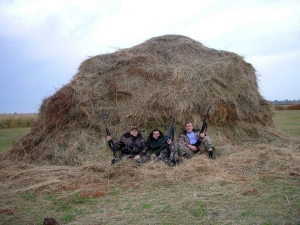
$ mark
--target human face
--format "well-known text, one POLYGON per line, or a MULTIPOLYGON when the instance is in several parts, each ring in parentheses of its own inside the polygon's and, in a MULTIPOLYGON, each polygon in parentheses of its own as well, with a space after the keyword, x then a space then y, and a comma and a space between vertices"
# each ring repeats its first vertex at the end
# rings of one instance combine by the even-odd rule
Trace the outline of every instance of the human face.
POLYGON ((193 130, 193 124, 192 123, 188 123, 187 125, 186 123, 185 129, 187 133, 191 133, 193 130))
POLYGON ((159 135, 160 137, 160 132, 158 131, 153 131, 153 134, 152 135, 154 139, 158 139, 159 135))
POLYGON ((135 137, 137 137, 138 133, 138 130, 136 129, 132 129, 131 131, 130 129, 130 134, 135 137))

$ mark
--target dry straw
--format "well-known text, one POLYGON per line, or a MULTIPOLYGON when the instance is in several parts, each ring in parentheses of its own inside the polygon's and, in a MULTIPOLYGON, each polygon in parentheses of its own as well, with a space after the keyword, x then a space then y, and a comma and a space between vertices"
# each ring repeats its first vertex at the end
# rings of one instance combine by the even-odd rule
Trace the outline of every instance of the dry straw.
POLYGON ((104 54, 89 58, 81 64, 77 73, 72 80, 43 102, 40 108, 38 119, 29 134, 15 143, 10 153, 10 158, 67 165, 80 165, 90 161, 107 161, 111 153, 106 149, 105 130, 99 114, 103 111, 115 142, 132 125, 137 125, 146 138, 150 130, 157 127, 166 133, 170 122, 172 111, 175 110, 175 127, 177 134, 182 131, 182 125, 189 120, 193 121, 196 127, 200 127, 208 106, 211 106, 210 115, 208 119, 210 136, 214 139, 217 145, 229 139, 233 141, 237 139, 261 138, 272 140, 279 136, 274 128, 272 118, 273 110, 272 105, 261 96, 258 90, 257 78, 253 66, 242 59, 244 58, 232 52, 216 50, 206 47, 200 43, 187 37, 178 35, 166 35, 153 38, 141 44, 128 49, 123 49, 110 54, 104 54))
MULTIPOLYGON (((297 186, 297 180, 292 178, 300 177, 300 141, 296 138, 289 137, 274 128, 272 118, 273 110, 271 104, 264 100, 258 91, 257 81, 254 68, 241 57, 234 53, 211 49, 187 37, 175 35, 167 35, 161 37, 153 38, 140 45, 113 53, 92 57, 83 62, 74 78, 54 94, 43 101, 37 120, 29 133, 14 144, 12 149, 1 154, 0 172, 0 196, 10 208, 3 208, 1 212, 14 213, 16 207, 10 203, 11 199, 20 199, 19 194, 26 192, 60 193, 61 200, 68 201, 74 192, 81 196, 101 197, 109 193, 120 192, 139 194, 159 190, 158 198, 169 198, 174 207, 180 207, 183 202, 192 202, 199 195, 200 199, 213 198, 219 205, 215 209, 223 214, 230 212, 240 215, 245 199, 239 196, 258 195, 260 199, 267 198, 274 193, 269 193, 260 178, 276 177, 297 186), (212 107, 207 121, 209 126, 207 131, 216 146, 216 160, 211 160, 204 154, 188 159, 174 167, 170 167, 163 163, 152 161, 142 165, 124 160, 111 166, 112 153, 109 149, 105 137, 105 129, 99 113, 104 113, 113 138, 115 142, 131 125, 137 125, 145 138, 152 128, 158 128, 167 133, 173 109, 175 109, 175 129, 177 134, 181 132, 184 122, 193 120, 195 127, 200 127, 208 106, 212 107), (228 202, 224 203, 223 185, 227 185, 226 192, 238 196, 234 201, 241 205, 239 210, 227 208, 228 202), (210 190, 199 190, 203 184, 210 190), (175 192, 174 188, 183 190, 175 192)), ((282 195, 282 200, 296 204, 298 196, 282 195)), ((124 222, 124 213, 115 211, 113 221, 121 217, 124 222)), ((125 203, 126 195, 117 195, 118 204, 125 203)), ((97 220, 102 219, 102 213, 97 220)), ((191 219, 186 215, 185 220, 191 219)))

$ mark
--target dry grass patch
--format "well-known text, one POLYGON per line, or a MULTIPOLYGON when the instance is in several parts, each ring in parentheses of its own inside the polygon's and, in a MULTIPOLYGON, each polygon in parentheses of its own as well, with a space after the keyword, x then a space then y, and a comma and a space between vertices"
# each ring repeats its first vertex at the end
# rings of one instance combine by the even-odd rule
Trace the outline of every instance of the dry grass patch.
POLYGON ((217 159, 212 161, 205 155, 199 155, 174 167, 169 167, 163 163, 152 162, 142 165, 126 160, 114 165, 110 165, 110 161, 93 163, 75 167, 71 166, 40 165, 4 160, 1 164, 1 215, 1 219, 9 224, 24 224, 24 220, 38 225, 44 217, 54 217, 58 220, 70 224, 96 224, 100 222, 104 224, 161 224, 204 223, 217 224, 221 223, 238 224, 258 223, 263 224, 299 224, 300 196, 300 144, 298 140, 290 138, 290 143, 276 142, 269 144, 264 144, 252 142, 245 142, 237 144, 224 144, 222 148, 218 150, 217 159), (22 207, 17 202, 25 202, 22 207))

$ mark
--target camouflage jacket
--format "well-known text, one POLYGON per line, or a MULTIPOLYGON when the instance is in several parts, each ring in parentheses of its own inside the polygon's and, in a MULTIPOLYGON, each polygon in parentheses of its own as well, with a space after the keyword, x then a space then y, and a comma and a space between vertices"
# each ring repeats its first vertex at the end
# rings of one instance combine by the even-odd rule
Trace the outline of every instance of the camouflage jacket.
MULTIPOLYGON (((179 136, 178 143, 182 146, 187 148, 188 146, 189 144, 190 146, 190 140, 188 136, 187 137, 187 132, 184 130, 179 136)), ((198 141, 199 141, 199 137, 200 138, 197 133, 198 133, 200 129, 193 129, 193 131, 196 135, 198 141)))
MULTIPOLYGON (((200 138, 200 136, 196 133, 198 133, 200 129, 193 129, 193 131, 196 135, 197 139, 197 148, 202 152, 211 148, 214 150, 215 150, 215 148, 209 136, 205 136, 204 138, 200 138)), ((188 132, 184 131, 179 135, 179 138, 178 143, 182 146, 186 148, 188 148, 188 146, 190 143, 189 136, 188 138, 187 133, 188 132)))
POLYGON ((154 139, 152 135, 152 132, 150 133, 148 138, 146 142, 147 148, 147 153, 150 154, 156 154, 156 156, 159 156, 160 152, 164 150, 166 147, 168 136, 164 136, 162 132, 160 130, 160 135, 158 139, 154 139))
POLYGON ((144 140, 141 134, 139 133, 137 137, 132 136, 130 133, 125 133, 121 138, 119 142, 115 143, 115 146, 118 151, 120 149, 122 152, 122 154, 131 155, 141 155, 141 156, 146 154, 146 145, 144 140))

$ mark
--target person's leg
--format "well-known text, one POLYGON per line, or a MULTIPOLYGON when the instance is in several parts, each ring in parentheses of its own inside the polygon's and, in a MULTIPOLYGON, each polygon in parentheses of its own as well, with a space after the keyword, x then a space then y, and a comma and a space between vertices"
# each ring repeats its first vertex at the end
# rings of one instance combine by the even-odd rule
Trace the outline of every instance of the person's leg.
POLYGON ((202 152, 207 151, 210 159, 213 159, 213 155, 214 145, 213 145, 211 140, 209 136, 205 136, 201 143, 200 148, 202 152))

